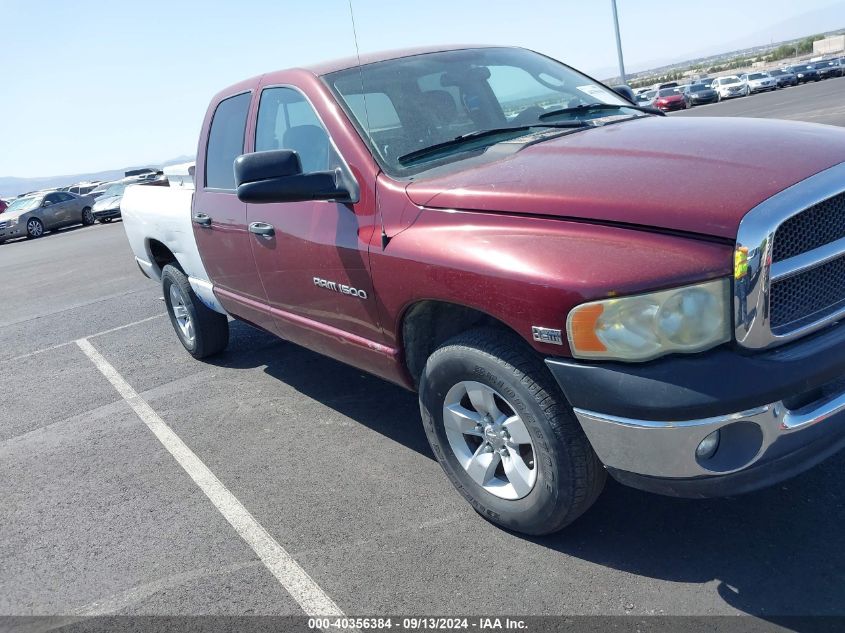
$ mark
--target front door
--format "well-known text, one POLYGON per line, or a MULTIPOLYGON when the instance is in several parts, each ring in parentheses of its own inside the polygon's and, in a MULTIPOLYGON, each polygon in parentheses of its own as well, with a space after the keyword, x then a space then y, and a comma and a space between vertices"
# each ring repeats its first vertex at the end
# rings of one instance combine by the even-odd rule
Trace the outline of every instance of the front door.
POLYGON ((221 100, 214 111, 207 138, 201 140, 206 146, 205 163, 197 165, 197 183, 192 212, 192 225, 197 245, 216 295, 222 304, 229 312, 266 329, 272 329, 273 325, 267 309, 267 300, 251 251, 250 237, 247 231, 246 205, 238 200, 235 191, 233 164, 236 157, 243 153, 247 119, 251 98, 251 92, 243 92, 221 100))
POLYGON ((63 219, 67 214, 67 204, 63 203, 58 192, 54 192, 46 195, 42 203, 42 208, 40 214, 42 220, 46 228, 50 229, 60 227, 64 223, 63 219))
MULTIPOLYGON (((373 230, 372 214, 359 214, 356 205, 325 201, 296 202, 246 205, 248 223, 265 223, 273 226, 274 235, 270 237, 254 234, 250 236, 253 252, 280 335, 323 352, 340 337, 349 334, 371 340, 379 337, 377 304, 371 283, 368 260, 368 242, 373 230)), ((269 87, 262 90, 258 110, 254 150, 289 149, 298 152, 304 173, 340 169, 349 170, 311 104, 299 91, 291 87, 269 87)))

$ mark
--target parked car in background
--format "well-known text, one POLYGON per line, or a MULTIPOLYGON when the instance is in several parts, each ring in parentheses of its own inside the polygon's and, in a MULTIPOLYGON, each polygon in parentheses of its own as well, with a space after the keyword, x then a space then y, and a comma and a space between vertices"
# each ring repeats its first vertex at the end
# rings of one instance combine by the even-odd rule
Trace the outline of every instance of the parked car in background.
POLYGON ((137 177, 111 183, 98 195, 93 207, 93 215, 95 220, 104 223, 108 223, 121 216, 120 205, 125 189, 129 184, 138 182, 137 177))
POLYGON ((819 75, 820 79, 826 79, 834 77, 843 77, 843 70, 838 59, 829 59, 814 64, 814 67, 819 75))
POLYGON ((788 69, 774 69, 767 72, 776 80, 779 88, 783 88, 798 85, 798 80, 795 74, 788 69))
POLYGON ((790 71, 794 73, 799 83, 806 83, 810 81, 820 81, 821 78, 818 72, 812 64, 801 64, 790 67, 790 71))
POLYGON ((649 107, 654 105, 654 102, 657 95, 657 90, 649 90, 636 96, 636 100, 638 105, 645 107, 649 107))
POLYGON ((666 88, 658 91, 654 102, 654 106, 663 111, 671 111, 685 109, 689 107, 686 96, 676 88, 666 88))
POLYGON ((777 80, 768 73, 763 71, 745 74, 740 77, 740 81, 744 82, 748 88, 748 94, 752 94, 760 92, 778 90, 778 85, 777 80))
POLYGON ((738 76, 734 75, 716 78, 713 82, 712 87, 719 95, 720 99, 725 99, 746 96, 749 94, 749 90, 748 85, 741 80, 738 76))
POLYGON ((75 184, 66 189, 69 193, 77 194, 81 196, 86 195, 99 186, 103 181, 87 181, 75 184))
POLYGON ((39 238, 44 232, 76 224, 90 225, 94 223, 92 211, 93 199, 88 196, 80 196, 67 192, 56 191, 21 197, 11 203, 0 221, 0 242, 17 237, 39 238))
POLYGON ((710 84, 706 83, 695 83, 688 86, 684 89, 684 94, 686 95, 689 105, 693 106, 718 102, 720 99, 718 92, 712 88, 710 84))
POLYGON ((110 182, 104 182, 99 185, 88 194, 89 195, 96 200, 102 196, 116 181, 110 182))

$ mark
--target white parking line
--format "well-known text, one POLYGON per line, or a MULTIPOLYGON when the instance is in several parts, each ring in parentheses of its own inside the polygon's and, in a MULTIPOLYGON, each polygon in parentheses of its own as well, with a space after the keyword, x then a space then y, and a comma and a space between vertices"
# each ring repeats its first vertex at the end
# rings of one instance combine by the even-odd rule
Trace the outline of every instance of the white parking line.
MULTIPOLYGON (((57 344, 31 352, 17 356, 5 359, 0 359, 0 363, 11 362, 27 358, 64 347, 75 343, 76 339, 57 344)), ((100 336, 138 325, 168 315, 163 313, 99 332, 89 335, 88 339, 100 336)))
POLYGON ((83 338, 75 342, 188 474, 240 536, 253 550, 286 591, 292 596, 308 616, 345 616, 334 602, 290 555, 262 526, 199 458, 121 376, 118 372, 94 347, 87 339, 83 338))

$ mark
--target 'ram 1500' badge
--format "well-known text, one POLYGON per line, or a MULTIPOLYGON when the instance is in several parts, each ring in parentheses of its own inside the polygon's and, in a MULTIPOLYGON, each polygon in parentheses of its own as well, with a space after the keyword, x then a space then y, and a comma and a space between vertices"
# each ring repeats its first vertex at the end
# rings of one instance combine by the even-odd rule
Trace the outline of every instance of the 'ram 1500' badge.
POLYGON ((562 340, 562 333, 560 329, 554 329, 536 326, 532 326, 532 332, 534 341, 559 345, 563 345, 562 340))
POLYGON ((313 280, 314 285, 323 288, 347 295, 357 297, 363 299, 367 299, 368 295, 366 291, 357 289, 350 286, 323 279, 318 277, 314 277, 313 280))

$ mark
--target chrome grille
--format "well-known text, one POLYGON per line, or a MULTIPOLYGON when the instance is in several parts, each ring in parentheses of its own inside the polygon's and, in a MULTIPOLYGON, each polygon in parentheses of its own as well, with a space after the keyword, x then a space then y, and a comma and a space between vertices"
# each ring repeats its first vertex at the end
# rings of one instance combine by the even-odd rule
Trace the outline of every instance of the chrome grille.
POLYGON ((750 211, 742 220, 737 238, 735 281, 735 338, 740 345, 755 349, 772 347, 809 334, 845 318, 845 163, 841 163, 800 182, 768 199, 750 211))
POLYGON ((811 322, 822 318, 827 314, 845 307, 845 257, 840 257, 825 264, 774 283, 771 290, 770 304, 771 308, 771 328, 776 333, 797 327, 806 322, 811 322))
POLYGON ((773 249, 773 262, 782 261, 836 241, 845 237, 845 192, 813 206, 785 221, 776 232, 773 249))
POLYGON ((8 227, 8 221, 2 221, 4 222, 0 222, 0 229, 4 229, 8 227))

